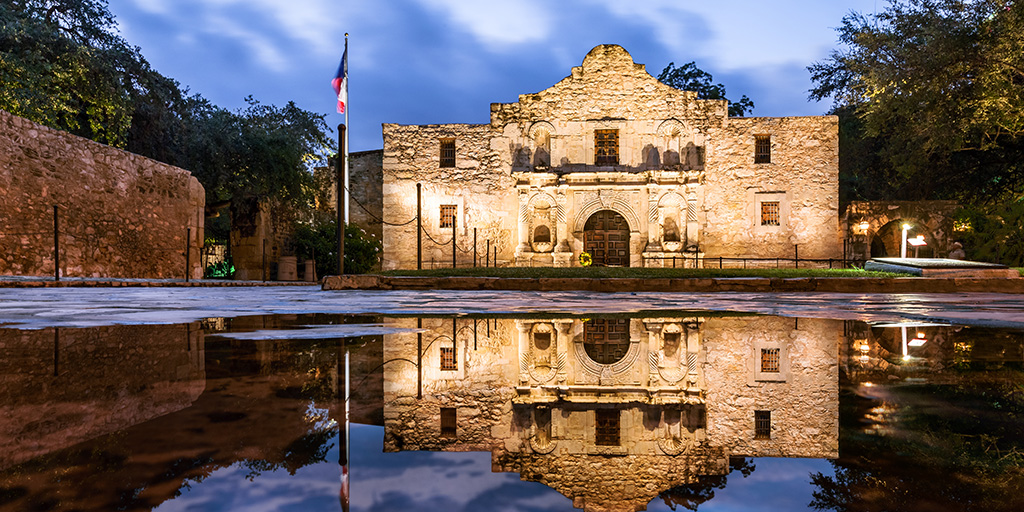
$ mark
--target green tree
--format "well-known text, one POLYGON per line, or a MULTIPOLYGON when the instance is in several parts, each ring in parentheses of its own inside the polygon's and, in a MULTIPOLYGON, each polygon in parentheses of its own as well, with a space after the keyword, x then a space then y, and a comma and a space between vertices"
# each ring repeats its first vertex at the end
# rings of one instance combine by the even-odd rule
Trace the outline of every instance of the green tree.
POLYGON ((895 0, 879 15, 848 14, 837 29, 842 47, 833 51, 827 59, 808 67, 815 85, 809 94, 813 100, 833 98, 838 113, 857 116, 870 152, 879 157, 877 162, 870 156, 862 162, 878 175, 892 180, 889 191, 903 199, 946 198, 989 202, 1024 193, 1024 6, 1007 0, 895 0))
POLYGON ((0 0, 0 108, 40 123, 118 147, 125 147, 132 111, 132 96, 136 87, 151 70, 136 48, 129 45, 117 34, 114 19, 107 9, 105 0, 0 0))
MULTIPOLYGON (((665 84, 677 89, 696 92, 699 99, 712 100, 727 100, 725 85, 714 83, 712 75, 698 68, 694 62, 690 62, 679 67, 675 66, 674 62, 670 62, 656 78, 665 84)), ((755 104, 744 94, 737 102, 729 101, 728 114, 734 117, 741 117, 753 110, 755 104)))

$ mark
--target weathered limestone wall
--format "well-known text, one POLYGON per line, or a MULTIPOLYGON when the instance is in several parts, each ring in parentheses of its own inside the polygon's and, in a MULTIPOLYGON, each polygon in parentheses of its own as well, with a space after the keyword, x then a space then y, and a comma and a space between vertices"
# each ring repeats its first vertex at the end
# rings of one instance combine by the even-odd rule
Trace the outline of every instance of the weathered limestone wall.
POLYGON ((185 278, 185 249, 190 251, 190 278, 202 277, 200 252, 203 240, 205 194, 202 186, 188 171, 39 125, 0 110, 0 275, 54 275, 53 206, 59 206, 61 275, 84 277, 185 278), (191 229, 190 239, 186 241, 187 229, 191 229))
POLYGON ((384 124, 383 203, 384 221, 402 226, 386 226, 384 230, 385 251, 382 269, 416 268, 416 183, 422 183, 423 249, 423 267, 451 267, 451 228, 440 228, 440 205, 456 205, 457 259, 459 266, 471 266, 473 257, 473 229, 477 228, 477 252, 482 266, 487 240, 491 240, 491 251, 497 245, 499 264, 506 264, 512 259, 514 247, 512 242, 516 227, 518 207, 513 180, 501 163, 508 161, 509 148, 499 139, 491 138, 490 126, 461 124, 414 126, 384 124), (440 142, 444 138, 455 138, 456 167, 440 168, 440 142))
POLYGON ((0 469, 186 408, 201 395, 205 387, 204 334, 198 323, 172 325, 114 326, 91 328, 52 328, 33 330, 0 329, 0 422, 0 469))
MULTIPOLYGON (((383 150, 374 150, 350 153, 350 174, 349 178, 350 194, 350 222, 357 225, 379 240, 383 238, 383 227, 380 221, 383 217, 383 171, 382 166, 383 150)), ((317 208, 325 211, 336 212, 336 169, 332 158, 328 166, 316 168, 314 172, 317 184, 317 208)))
POLYGON ((244 227, 233 227, 230 236, 230 249, 232 261, 235 268, 234 280, 277 280, 277 268, 281 256, 289 256, 295 254, 290 250, 289 243, 294 235, 294 228, 296 213, 290 206, 273 201, 261 202, 252 226, 244 227))
POLYGON ((834 116, 817 117, 767 118, 730 118, 721 129, 712 130, 709 134, 704 204, 704 244, 707 256, 793 257, 795 244, 799 245, 800 258, 832 258, 841 256, 838 211, 838 118, 834 116), (781 209, 780 226, 761 226, 760 201, 779 201, 781 209), (755 135, 769 135, 771 139, 771 163, 754 163, 755 135))
POLYGON ((708 383, 707 400, 707 435, 711 443, 725 447, 734 455, 765 457, 813 457, 834 458, 838 456, 838 349, 843 333, 843 321, 761 317, 757 318, 711 318, 701 326, 707 355, 705 374, 708 383), (761 348, 778 348, 780 352, 780 372, 773 374, 760 372, 761 348), (755 439, 755 411, 771 411, 771 439, 755 439))

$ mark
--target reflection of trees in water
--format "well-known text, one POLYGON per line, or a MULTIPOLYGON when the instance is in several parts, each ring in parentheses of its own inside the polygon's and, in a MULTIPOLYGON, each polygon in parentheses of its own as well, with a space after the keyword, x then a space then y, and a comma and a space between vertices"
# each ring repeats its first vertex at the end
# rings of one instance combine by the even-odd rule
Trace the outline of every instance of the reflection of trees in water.
POLYGON ((812 484, 816 487, 810 506, 818 510, 859 511, 917 510, 996 511, 1022 510, 1024 497, 1019 491, 1024 485, 1024 372, 1015 364, 1002 370, 952 374, 945 383, 887 388, 886 404, 896 406, 885 436, 864 433, 864 419, 883 401, 849 394, 842 398, 840 413, 840 458, 832 462, 836 475, 812 474, 812 484))
MULTIPOLYGON (((716 489, 722 489, 726 487, 728 474, 723 475, 702 475, 698 477, 698 483, 678 486, 659 493, 659 498, 674 511, 678 505, 685 509, 696 511, 700 505, 714 498, 716 489)), ((740 457, 731 457, 729 462, 730 468, 729 474, 738 470, 744 478, 750 475, 755 469, 755 465, 752 459, 740 457)))

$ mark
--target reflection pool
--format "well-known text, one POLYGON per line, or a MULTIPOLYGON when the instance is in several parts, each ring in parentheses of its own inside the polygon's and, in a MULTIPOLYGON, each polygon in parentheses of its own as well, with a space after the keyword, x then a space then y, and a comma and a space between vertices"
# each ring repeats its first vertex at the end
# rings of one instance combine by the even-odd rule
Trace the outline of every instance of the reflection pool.
POLYGON ((1024 331, 1013 325, 957 323, 897 314, 854 319, 683 309, 616 312, 602 311, 403 314, 399 311, 355 315, 330 312, 176 318, 187 321, 77 326, 62 321, 0 327, 0 510, 327 511, 450 510, 454 511, 657 510, 745 511, 764 510, 1020 510, 1024 502, 1017 489, 1024 484, 1024 331))

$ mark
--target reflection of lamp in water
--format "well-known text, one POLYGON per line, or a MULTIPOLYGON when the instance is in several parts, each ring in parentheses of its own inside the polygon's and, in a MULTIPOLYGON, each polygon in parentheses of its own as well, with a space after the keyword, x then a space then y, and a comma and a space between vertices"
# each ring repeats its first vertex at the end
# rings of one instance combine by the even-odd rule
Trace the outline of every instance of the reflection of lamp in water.
POLYGON ((925 337, 925 333, 918 331, 915 338, 910 340, 907 344, 911 347, 919 347, 924 345, 928 341, 925 337))
MULTIPOLYGON (((902 350, 903 360, 909 360, 910 358, 908 351, 908 347, 907 330, 906 326, 901 326, 902 342, 901 346, 902 350)), ((904 241, 906 239, 904 235, 904 241)))
POLYGON ((918 256, 918 251, 920 246, 927 245, 924 239, 924 235, 919 235, 916 237, 905 241, 914 247, 915 253, 915 258, 919 257, 918 256))
POLYGON ((906 258, 907 246, 907 240, 908 232, 910 228, 910 224, 904 223, 902 226, 901 245, 900 258, 906 258))

